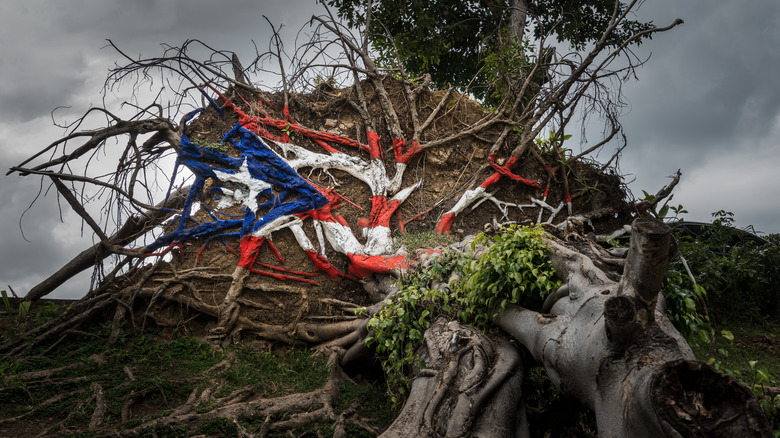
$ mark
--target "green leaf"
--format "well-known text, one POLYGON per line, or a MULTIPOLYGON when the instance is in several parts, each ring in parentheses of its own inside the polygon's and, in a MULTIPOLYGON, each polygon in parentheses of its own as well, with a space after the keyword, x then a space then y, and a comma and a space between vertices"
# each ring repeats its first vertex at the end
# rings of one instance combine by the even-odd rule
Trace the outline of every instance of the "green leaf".
POLYGON ((756 374, 760 381, 764 382, 768 382, 770 381, 772 377, 765 368, 760 368, 762 369, 757 370, 756 374))
POLYGON ((659 210, 658 216, 662 218, 665 218, 668 212, 669 208, 668 204, 664 204, 660 211, 659 210))
POLYGON ((722 336, 730 341, 732 341, 734 340, 734 336, 731 331, 726 330, 722 330, 721 333, 722 336))

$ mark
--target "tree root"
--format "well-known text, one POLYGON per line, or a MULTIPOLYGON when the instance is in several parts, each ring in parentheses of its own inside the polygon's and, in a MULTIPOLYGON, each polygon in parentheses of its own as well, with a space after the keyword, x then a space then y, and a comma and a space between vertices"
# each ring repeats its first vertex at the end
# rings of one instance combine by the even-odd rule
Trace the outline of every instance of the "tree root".
MULTIPOLYGON (((336 420, 333 407, 339 394, 339 389, 344 379, 343 374, 336 362, 336 356, 332 355, 330 359, 331 369, 330 376, 323 387, 308 393, 301 393, 272 398, 261 398, 252 387, 237 390, 226 396, 216 399, 210 397, 216 391, 205 391, 197 399, 191 396, 185 403, 168 416, 147 421, 130 429, 113 432, 105 435, 112 437, 134 437, 144 435, 149 429, 158 427, 185 428, 192 431, 201 423, 217 419, 225 419, 233 421, 240 419, 248 420, 260 419, 265 421, 256 436, 264 436, 270 429, 287 430, 314 422, 326 420, 336 420), (203 406, 208 406, 208 410, 204 411, 203 406)), ((246 431, 250 437, 251 432, 246 431)))
POLYGON ((425 347, 421 355, 425 362, 425 367, 413 381, 409 397, 402 411, 382 437, 433 436, 483 436, 488 437, 527 436, 528 431, 521 399, 521 386, 526 367, 516 347, 504 340, 492 341, 480 332, 440 318, 425 333, 425 347), (506 412, 518 412, 518 417, 506 416, 506 412))

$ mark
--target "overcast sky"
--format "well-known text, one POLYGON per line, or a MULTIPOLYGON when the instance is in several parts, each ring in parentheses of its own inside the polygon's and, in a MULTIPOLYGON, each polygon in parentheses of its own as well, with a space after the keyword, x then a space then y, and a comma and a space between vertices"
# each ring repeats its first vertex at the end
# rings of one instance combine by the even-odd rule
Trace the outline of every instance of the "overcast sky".
MULTIPOLYGON (((733 211, 738 226, 754 225, 757 230, 768 233, 780 233, 780 171, 780 83, 780 4, 775 0, 650 0, 639 10, 639 18, 664 26, 681 17, 686 23, 642 45, 636 52, 653 57, 639 72, 639 80, 624 87, 630 106, 622 120, 630 143, 620 163, 635 195, 641 198, 642 190, 655 193, 679 167, 684 173, 673 200, 688 209, 687 220, 710 221, 710 213, 719 210, 733 211)), ((160 43, 178 45, 189 38, 197 38, 216 48, 234 50, 244 59, 251 59, 255 53, 252 39, 262 48, 268 43, 269 29, 261 15, 286 26, 283 36, 292 50, 296 33, 319 8, 312 0, 257 1, 127 0, 11 0, 0 3, 0 80, 0 167, 7 169, 63 134, 51 125, 51 110, 59 106, 71 107, 58 113, 63 120, 72 120, 74 115, 101 103, 100 90, 108 68, 118 57, 104 45, 109 38, 131 55, 157 56, 161 53, 160 43)), ((20 218, 38 191, 39 179, 5 175, 0 186, 0 258, 0 288, 10 284, 20 296, 94 242, 88 229, 82 237, 78 219, 63 206, 62 223, 53 194, 37 202, 20 223, 20 218)), ((84 295, 87 273, 50 296, 76 298, 84 295)))

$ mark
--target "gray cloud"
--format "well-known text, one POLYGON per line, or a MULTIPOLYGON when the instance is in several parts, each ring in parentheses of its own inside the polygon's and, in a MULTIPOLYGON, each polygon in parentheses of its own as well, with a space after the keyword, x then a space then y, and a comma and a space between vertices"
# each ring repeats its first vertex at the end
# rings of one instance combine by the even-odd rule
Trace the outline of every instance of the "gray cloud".
MULTIPOLYGON (((263 51, 268 40, 269 28, 261 16, 266 14, 273 22, 286 24, 284 35, 288 41, 312 13, 309 2, 201 1, 156 1, 110 2, 99 0, 79 0, 67 2, 29 0, 24 2, 3 2, 0 6, 0 38, 4 43, 0 50, 0 76, 6 85, 0 89, 0 147, 3 152, 0 166, 6 169, 63 134, 51 125, 50 112, 57 106, 71 106, 57 112, 57 121, 70 122, 91 106, 101 104, 100 92, 106 72, 120 55, 105 47, 109 38, 131 57, 161 55, 161 44, 180 45, 186 40, 196 38, 216 48, 237 51, 243 59, 252 59, 255 53, 253 37, 263 51)), ((90 229, 80 236, 81 225, 77 217, 63 204, 64 224, 59 221, 60 212, 53 193, 38 201, 21 221, 27 242, 19 229, 19 218, 38 192, 39 178, 12 176, 4 178, 0 198, 0 226, 5 231, 0 237, 0 245, 3 249, 0 267, 0 284, 10 284, 20 295, 58 269, 80 251, 93 244, 90 229)), ((58 290, 53 296, 78 298, 87 290, 90 273, 86 272, 58 290)))
POLYGON ((741 226, 752 224, 766 232, 780 232, 780 207, 769 199, 780 187, 774 166, 778 155, 769 152, 778 150, 777 123, 780 113, 780 88, 777 84, 776 72, 780 70, 780 52, 773 49, 780 45, 780 7, 772 0, 753 1, 748 7, 744 2, 729 0, 713 4, 703 0, 681 1, 664 0, 644 3, 638 16, 653 19, 662 26, 678 17, 686 20, 684 24, 641 46, 638 52, 653 55, 648 64, 639 70, 639 82, 625 86, 632 110, 622 119, 630 140, 623 158, 623 170, 637 176, 631 190, 641 195, 641 189, 653 192, 670 181, 667 176, 682 167, 683 177, 675 198, 691 212, 687 218, 694 220, 709 220, 711 212, 723 209, 734 212, 741 226))
POLYGON ((772 42, 780 41, 780 27, 776 27, 779 9, 774 1, 752 2, 749 8, 736 1, 720 2, 717 8, 703 2, 674 2, 675 7, 664 1, 644 4, 648 14, 667 8, 682 17, 687 23, 660 36, 643 48, 652 50, 655 54, 647 66, 641 70, 639 83, 629 88, 629 95, 634 103, 634 112, 626 123, 633 138, 640 142, 647 138, 654 138, 676 147, 675 143, 682 143, 689 147, 722 147, 746 135, 759 135, 771 127, 773 117, 780 107, 780 87, 776 86, 773 72, 780 66, 780 56, 776 50, 761 50, 773 46, 772 42), (649 127, 644 120, 652 120, 655 126, 649 127))

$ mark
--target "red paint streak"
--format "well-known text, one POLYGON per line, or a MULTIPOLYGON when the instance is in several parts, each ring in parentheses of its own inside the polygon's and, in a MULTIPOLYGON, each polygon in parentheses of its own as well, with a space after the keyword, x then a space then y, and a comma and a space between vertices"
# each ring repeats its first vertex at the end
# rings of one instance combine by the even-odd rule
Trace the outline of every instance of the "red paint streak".
POLYGON ((537 183, 524 178, 518 175, 512 173, 511 170, 519 159, 519 157, 515 156, 510 157, 506 164, 502 166, 497 165, 494 161, 495 157, 495 153, 489 155, 489 163, 497 173, 503 176, 506 176, 515 181, 517 181, 529 186, 541 189, 541 186, 537 183))
POLYGON ((286 280, 293 280, 307 283, 315 285, 319 285, 318 283, 312 280, 301 278, 294 277, 286 275, 273 273, 259 270, 251 268, 247 268, 250 272, 261 275, 269 276, 283 281, 286 280))
POLYGON ((278 250, 271 240, 266 240, 271 250, 275 255, 281 264, 285 264, 285 262, 283 258, 278 250))
POLYGON ((286 120, 290 122, 292 124, 296 124, 297 126, 297 123, 292 117, 290 114, 289 109, 287 105, 286 104, 283 108, 283 114, 286 120))
POLYGON ((406 234, 404 228, 404 222, 402 219, 400 210, 399 209, 396 213, 398 221, 399 227, 401 234, 405 236, 406 234))
POLYGON ((327 144, 326 142, 318 139, 314 139, 314 142, 321 146, 323 149, 332 154, 338 153, 342 153, 341 152, 327 144))
POLYGON ((410 219, 402 223, 405 225, 420 217, 429 212, 433 209, 431 208, 428 209, 416 215, 410 219))
POLYGON ((486 189, 490 187, 499 181, 502 175, 499 173, 494 173, 494 174, 486 179, 480 186, 481 187, 486 189))
POLYGON ((409 164, 411 161, 422 149, 417 141, 413 141, 411 147, 406 151, 406 140, 402 139, 392 139, 393 146, 396 162, 405 164, 409 164))
POLYGON ((325 206, 296 215, 303 220, 308 217, 312 217, 315 220, 327 222, 333 222, 342 223, 334 217, 332 210, 340 207, 340 199, 345 199, 332 190, 313 185, 330 201, 325 206))
POLYGON ((380 141, 379 137, 377 133, 371 131, 367 131, 367 135, 368 143, 369 150, 368 151, 371 159, 381 159, 381 148, 380 141))
POLYGON ((435 232, 441 234, 449 234, 454 220, 455 214, 453 213, 445 213, 440 220, 435 229, 435 232))
POLYGON ((222 98, 224 102, 223 108, 228 108, 235 112, 238 117, 238 122, 244 127, 260 135, 262 131, 266 137, 273 138, 260 126, 269 126, 280 130, 285 130, 315 140, 334 143, 349 147, 353 147, 371 153, 370 147, 350 138, 331 133, 311 130, 303 127, 291 119, 291 121, 273 118, 267 115, 263 117, 248 115, 220 92, 209 84, 209 88, 222 98))
POLYGON ((308 276, 314 276, 318 274, 309 272, 304 272, 292 270, 287 269, 256 261, 255 264, 256 265, 278 271, 297 275, 308 276))
POLYGON ((404 254, 400 254, 392 257, 382 256, 368 256, 360 254, 347 254, 351 262, 349 272, 358 278, 361 278, 376 273, 389 273, 398 268, 404 269, 409 267, 410 263, 404 254))
POLYGON ((238 266, 249 270, 255 262, 260 248, 266 239, 263 237, 245 236, 240 239, 239 249, 240 253, 238 266))
POLYGON ((417 258, 422 254, 427 254, 429 255, 442 253, 445 250, 441 249, 418 249, 415 254, 416 259, 417 258))
POLYGON ((155 253, 147 253, 143 255, 146 256, 161 256, 166 254, 169 252, 175 247, 179 248, 180 253, 183 253, 183 248, 181 242, 172 242, 170 245, 163 250, 159 252, 155 253))
POLYGON ((351 279, 355 279, 357 278, 347 273, 342 272, 336 268, 328 262, 327 258, 319 254, 315 251, 304 251, 309 258, 315 265, 317 270, 324 272, 332 279, 337 279, 338 277, 342 277, 351 279))
POLYGON ((388 227, 390 226, 390 219, 402 202, 399 200, 392 200, 388 202, 385 196, 374 196, 371 200, 372 203, 371 216, 369 220, 369 227, 383 226, 388 227))
MULTIPOLYGON (((257 256, 260 248, 264 242, 268 242, 269 246, 279 259, 282 259, 274 245, 264 237, 246 236, 240 240, 240 250, 238 266, 246 269, 253 273, 272 277, 281 280, 294 280, 317 285, 319 284, 311 280, 299 278, 287 275, 257 270, 252 267, 256 264, 273 270, 298 275, 309 276, 317 274, 290 270, 283 268, 256 261, 257 256)), ((235 254, 234 250, 228 246, 228 249, 235 254)))

